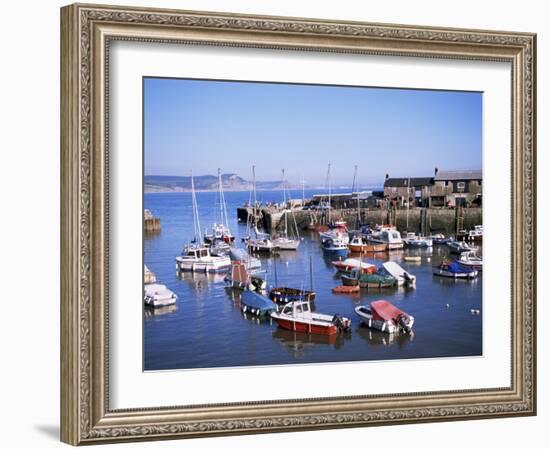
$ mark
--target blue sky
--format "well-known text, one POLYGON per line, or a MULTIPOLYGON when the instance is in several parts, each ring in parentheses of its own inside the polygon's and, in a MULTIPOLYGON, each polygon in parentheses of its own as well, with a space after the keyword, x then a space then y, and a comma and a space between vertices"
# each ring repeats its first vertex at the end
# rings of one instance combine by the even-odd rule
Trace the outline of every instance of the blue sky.
POLYGON ((257 180, 277 180, 281 178, 281 169, 285 168, 289 182, 299 183, 304 178, 307 184, 325 184, 328 163, 332 163, 332 177, 335 184, 352 184, 354 165, 358 165, 360 185, 382 185, 385 173, 391 176, 432 176, 435 165, 441 169, 480 169, 482 165, 482 94, 478 92, 462 92, 351 87, 149 78, 144 78, 144 158, 146 175, 190 175, 215 174, 219 166, 223 173, 236 173, 247 179, 251 179, 251 166, 256 165, 257 180))

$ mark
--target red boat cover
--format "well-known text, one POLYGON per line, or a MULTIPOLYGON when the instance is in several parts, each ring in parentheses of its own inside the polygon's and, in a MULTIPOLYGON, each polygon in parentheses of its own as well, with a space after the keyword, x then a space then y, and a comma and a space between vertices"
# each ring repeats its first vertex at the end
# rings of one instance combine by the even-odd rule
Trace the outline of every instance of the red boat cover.
POLYGON ((245 266, 240 262, 238 261, 234 261, 232 267, 232 280, 238 282, 244 283, 248 282, 248 274, 247 274, 245 266))
POLYGON ((373 319, 377 320, 386 321, 392 320, 396 322, 400 314, 401 315, 409 316, 387 301, 385 300, 379 300, 371 303, 371 307, 373 319))

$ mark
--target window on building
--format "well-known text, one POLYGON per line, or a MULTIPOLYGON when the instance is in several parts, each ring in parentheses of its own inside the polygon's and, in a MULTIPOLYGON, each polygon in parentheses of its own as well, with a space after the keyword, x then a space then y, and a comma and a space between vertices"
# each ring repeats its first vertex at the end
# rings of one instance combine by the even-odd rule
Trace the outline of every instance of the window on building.
POLYGON ((465 187, 465 182, 457 182, 457 191, 462 192, 464 191, 465 187))

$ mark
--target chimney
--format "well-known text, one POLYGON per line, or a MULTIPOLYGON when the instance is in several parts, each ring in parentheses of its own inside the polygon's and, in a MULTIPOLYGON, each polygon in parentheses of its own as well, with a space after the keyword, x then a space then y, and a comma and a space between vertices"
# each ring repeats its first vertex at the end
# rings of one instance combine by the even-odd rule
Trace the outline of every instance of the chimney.
POLYGON ((439 170, 438 167, 435 167, 434 173, 436 177, 437 175, 439 170))

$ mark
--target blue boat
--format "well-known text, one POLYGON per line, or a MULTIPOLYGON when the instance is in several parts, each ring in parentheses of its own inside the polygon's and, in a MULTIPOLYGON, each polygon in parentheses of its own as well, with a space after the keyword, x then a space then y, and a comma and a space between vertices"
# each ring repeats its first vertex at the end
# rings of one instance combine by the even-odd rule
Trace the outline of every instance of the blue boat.
POLYGON ((255 315, 260 316, 268 314, 273 311, 277 311, 277 305, 267 298, 255 292, 247 290, 243 290, 241 298, 241 308, 243 312, 248 312, 255 315))
POLYGON ((322 241, 322 249, 325 255, 329 256, 340 257, 344 257, 348 255, 349 250, 347 245, 341 239, 335 238, 330 238, 322 241))
POLYGON ((478 271, 461 265, 455 261, 449 262, 445 261, 433 268, 433 274, 437 276, 448 277, 458 279, 472 279, 478 276, 478 271))

